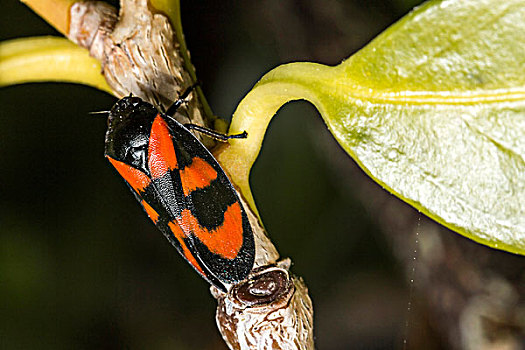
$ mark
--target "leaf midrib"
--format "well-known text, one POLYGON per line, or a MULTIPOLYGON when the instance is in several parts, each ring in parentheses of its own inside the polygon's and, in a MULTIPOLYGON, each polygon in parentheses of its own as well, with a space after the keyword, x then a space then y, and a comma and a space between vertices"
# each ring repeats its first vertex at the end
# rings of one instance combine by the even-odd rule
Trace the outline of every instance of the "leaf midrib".
POLYGON ((461 93, 445 91, 434 92, 432 91, 412 91, 408 90, 389 93, 385 92, 369 91, 365 93, 359 90, 365 90, 361 88, 355 89, 349 93, 347 87, 341 90, 345 90, 344 98, 349 97, 356 100, 378 103, 395 104, 434 105, 465 105, 485 103, 493 103, 525 101, 525 87, 502 89, 481 92, 473 91, 466 91, 461 93))

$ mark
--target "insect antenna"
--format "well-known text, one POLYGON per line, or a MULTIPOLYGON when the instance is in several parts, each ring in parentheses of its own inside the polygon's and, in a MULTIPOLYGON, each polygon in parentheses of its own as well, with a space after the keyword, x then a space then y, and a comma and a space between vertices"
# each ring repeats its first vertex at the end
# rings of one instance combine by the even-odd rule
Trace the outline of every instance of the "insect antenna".
POLYGON ((88 114, 92 115, 105 114, 106 114, 106 115, 110 113, 110 111, 94 111, 92 112, 88 112, 88 114))

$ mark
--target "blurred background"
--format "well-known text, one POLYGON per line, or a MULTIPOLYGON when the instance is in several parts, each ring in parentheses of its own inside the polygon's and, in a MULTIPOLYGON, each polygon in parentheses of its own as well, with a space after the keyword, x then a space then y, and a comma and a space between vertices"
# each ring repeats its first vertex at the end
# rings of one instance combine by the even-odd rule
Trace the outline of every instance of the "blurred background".
MULTIPOLYGON (((115 101, 114 97, 84 86, 45 83, 10 87, 0 90, 0 289, 0 349, 227 349, 214 323, 215 303, 204 280, 191 269, 150 222, 122 180, 103 157, 106 120, 87 113, 109 109, 115 101)), ((281 256, 293 258, 293 271, 305 279, 314 303, 316 344, 319 349, 402 349, 446 349, 522 349, 525 329, 525 259, 478 245, 434 223, 380 188, 366 177, 331 137, 315 109, 305 102, 295 102, 283 107, 271 124, 251 178, 254 195, 265 225, 281 256)), ((228 119, 243 96, 263 74, 279 64, 296 61, 310 61, 334 65, 351 55, 420 2, 403 0, 338 0, 182 1, 182 19, 188 46, 207 99, 217 115, 228 119)), ((17 0, 2 0, 0 39, 41 35, 60 35, 17 0)))

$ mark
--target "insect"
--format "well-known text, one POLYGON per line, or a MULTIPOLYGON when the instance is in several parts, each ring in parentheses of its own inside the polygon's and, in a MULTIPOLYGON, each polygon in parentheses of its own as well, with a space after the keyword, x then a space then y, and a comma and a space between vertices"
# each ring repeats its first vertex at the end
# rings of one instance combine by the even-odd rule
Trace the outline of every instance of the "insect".
POLYGON ((109 112, 108 125, 105 142, 105 155, 127 183, 149 217, 177 250, 206 280, 221 290, 226 291, 225 283, 234 283, 245 279, 253 267, 255 252, 253 233, 240 199, 222 168, 208 150, 188 129, 194 129, 224 141, 230 138, 246 138, 246 133, 228 136, 191 124, 181 124, 172 117, 191 91, 191 87, 164 113, 160 112, 152 105, 136 97, 131 96, 120 99, 109 112))

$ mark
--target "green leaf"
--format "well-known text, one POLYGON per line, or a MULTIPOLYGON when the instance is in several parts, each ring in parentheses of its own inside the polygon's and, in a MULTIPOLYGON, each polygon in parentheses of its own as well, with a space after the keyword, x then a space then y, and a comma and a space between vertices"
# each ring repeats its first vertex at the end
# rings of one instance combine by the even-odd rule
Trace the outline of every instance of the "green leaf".
POLYGON ((82 48, 63 38, 49 37, 35 37, 10 40, 0 43, 0 87, 16 84, 32 82, 55 81, 85 84, 110 93, 112 92, 101 73, 100 63, 90 56, 87 50, 82 48))
POLYGON ((249 136, 248 141, 236 140, 218 156, 253 207, 248 185, 249 171, 258 154, 266 128, 271 118, 283 104, 291 100, 304 99, 313 103, 320 112, 334 137, 363 170, 386 189, 440 223, 474 240, 499 249, 525 255, 525 0, 450 0, 429 2, 411 13, 387 30, 362 50, 334 68, 312 63, 297 63, 280 66, 265 75, 240 104, 235 113, 230 132, 234 133, 246 130, 249 136))

